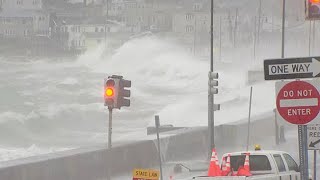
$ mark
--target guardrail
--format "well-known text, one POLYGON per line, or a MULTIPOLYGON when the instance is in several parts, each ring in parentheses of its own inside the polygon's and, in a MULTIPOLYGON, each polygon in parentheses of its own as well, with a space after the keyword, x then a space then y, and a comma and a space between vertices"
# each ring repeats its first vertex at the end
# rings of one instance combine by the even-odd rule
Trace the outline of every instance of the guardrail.
MULTIPOLYGON (((108 172, 112 172, 110 176, 123 175, 121 174, 131 173, 133 168, 145 168, 156 167, 158 164, 157 145, 155 140, 144 140, 146 141, 134 142, 127 144, 113 147, 111 150, 106 148, 106 146, 101 146, 71 150, 33 157, 5 162, 1 162, 0 167, 0 179, 3 180, 97 180, 106 179, 108 172)), ((160 144, 164 162, 173 161, 189 160, 198 157, 206 159, 208 154, 207 131, 207 127, 199 127, 197 128, 178 129, 176 133, 170 132, 171 135, 161 138, 160 144)), ((228 125, 223 125, 215 127, 216 141, 216 147, 220 154, 233 150, 235 146, 239 146, 246 144, 246 137, 241 137, 246 127, 243 120, 240 124, 236 123, 228 125)), ((272 136, 275 134, 269 130, 274 126, 273 114, 269 117, 261 118, 261 121, 252 121, 252 130, 255 135, 251 142, 255 142, 268 136, 272 136)), ((269 139, 274 140, 274 138, 269 139)))

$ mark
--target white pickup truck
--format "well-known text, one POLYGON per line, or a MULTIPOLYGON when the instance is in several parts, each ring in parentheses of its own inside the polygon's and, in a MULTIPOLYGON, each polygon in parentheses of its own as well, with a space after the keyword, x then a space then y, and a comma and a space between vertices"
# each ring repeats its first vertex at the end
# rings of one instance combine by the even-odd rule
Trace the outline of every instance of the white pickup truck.
MULTIPOLYGON (((202 176, 194 177, 191 179, 208 180, 300 180, 299 167, 295 161, 288 153, 280 151, 249 151, 250 155, 249 159, 251 176, 247 177, 243 176, 230 176, 212 177, 208 177, 202 176)), ((245 156, 245 152, 233 152, 235 153, 230 153, 231 155, 230 161, 231 167, 236 172, 239 166, 244 164, 245 156)), ((224 153, 223 158, 228 155, 224 153)))

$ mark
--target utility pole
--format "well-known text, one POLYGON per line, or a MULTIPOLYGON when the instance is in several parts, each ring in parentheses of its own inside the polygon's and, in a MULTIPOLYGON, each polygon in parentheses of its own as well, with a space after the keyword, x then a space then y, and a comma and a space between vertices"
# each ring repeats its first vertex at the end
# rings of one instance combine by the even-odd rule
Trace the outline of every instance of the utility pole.
POLYGON ((109 7, 108 0, 104 0, 104 5, 106 8, 106 20, 105 35, 105 51, 107 48, 107 31, 108 21, 108 17, 109 9, 108 11, 109 7))
POLYGON ((238 8, 236 8, 235 23, 234 31, 234 35, 233 39, 234 37, 234 42, 233 43, 235 49, 236 46, 236 37, 237 33, 238 19, 238 8))
POLYGON ((221 61, 222 49, 222 18, 223 17, 219 16, 219 61, 221 61))
POLYGON ((313 36, 312 40, 313 38, 312 45, 312 52, 314 55, 315 51, 314 53, 315 49, 316 35, 316 23, 314 22, 316 22, 314 19, 313 24, 313 36))
POLYGON ((308 53, 310 57, 311 55, 311 38, 312 26, 312 22, 310 19, 309 24, 309 40, 308 44, 309 42, 308 53))
MULTIPOLYGON (((208 156, 210 159, 210 154, 212 149, 215 147, 214 138, 214 113, 213 109, 214 101, 214 95, 208 89, 208 135, 209 145, 208 156)), ((213 8, 214 10, 213 4, 214 6, 214 0, 211 0, 211 16, 210 35, 210 57, 210 71, 212 74, 213 70, 213 8)))
POLYGON ((258 46, 260 42, 260 28, 261 24, 260 26, 261 22, 261 2, 262 4, 261 0, 259 0, 258 16, 258 28, 257 32, 258 30, 257 35, 257 42, 258 46))
POLYGON ((274 28, 274 16, 272 12, 272 20, 271 18, 272 23, 271 21, 272 25, 271 26, 272 30, 271 30, 273 34, 274 28))
POLYGON ((257 18, 255 15, 254 22, 254 32, 253 47, 253 58, 254 62, 256 58, 256 43, 257 31, 256 33, 257 29, 257 18))
POLYGON ((250 92, 249 109, 248 121, 247 128, 247 142, 246 151, 250 150, 249 149, 250 137, 250 132, 251 118, 251 114, 252 98, 252 92, 253 88, 251 85, 250 92))
POLYGON ((285 38, 285 14, 286 0, 282 0, 283 2, 282 18, 282 39, 281 58, 284 58, 285 51, 284 47, 285 48, 284 44, 285 38))
POLYGON ((194 36, 193 49, 194 57, 196 54, 196 48, 197 34, 197 16, 195 13, 194 26, 194 36))

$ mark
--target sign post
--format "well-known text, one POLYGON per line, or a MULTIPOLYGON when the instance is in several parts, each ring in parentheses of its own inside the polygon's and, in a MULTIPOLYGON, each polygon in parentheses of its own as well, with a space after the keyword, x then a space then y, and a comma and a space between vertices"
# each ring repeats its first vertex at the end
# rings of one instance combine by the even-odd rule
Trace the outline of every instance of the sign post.
POLYGON ((162 160, 161 156, 160 141, 159 134, 160 122, 159 115, 156 115, 155 118, 155 123, 157 135, 157 140, 158 150, 159 164, 160 166, 161 180, 163 180, 162 169, 162 160))
MULTIPOLYGON (((305 125, 316 119, 320 119, 319 113, 320 109, 320 81, 301 81, 297 79, 320 77, 320 57, 310 57, 288 58, 284 58, 284 46, 282 46, 282 59, 270 59, 264 60, 264 74, 265 80, 273 80, 296 79, 296 81, 284 82, 286 81, 276 82, 276 104, 279 115, 279 119, 282 119, 292 124, 298 125, 298 134, 299 148, 301 179, 308 179, 308 149, 316 150, 320 143, 320 133, 314 132, 316 128, 305 125)), ((312 11, 313 14, 316 10, 320 15, 320 0, 307 0, 308 6, 312 5, 314 7, 307 9, 308 13, 312 11)), ((283 0, 283 4, 285 5, 285 0, 283 0)))
MULTIPOLYGON (((299 150, 300 162, 301 179, 308 179, 308 148, 315 146, 318 143, 320 143, 320 137, 316 139, 318 135, 316 132, 308 132, 307 124, 317 118, 319 119, 318 115, 320 110, 320 95, 319 93, 320 85, 319 81, 312 80, 314 81, 294 81, 284 82, 284 81, 276 83, 276 92, 277 96, 276 101, 276 106, 281 118, 290 123, 298 125, 299 150), (313 137, 315 138, 310 138, 310 136, 313 137)), ((316 128, 308 127, 311 129, 318 129, 316 128)))
POLYGON ((305 125, 299 125, 298 128, 298 134, 299 148, 299 152, 300 168, 300 172, 301 180, 308 179, 309 174, 308 171, 308 158, 307 141, 307 136, 306 138, 307 130, 307 126, 305 125))

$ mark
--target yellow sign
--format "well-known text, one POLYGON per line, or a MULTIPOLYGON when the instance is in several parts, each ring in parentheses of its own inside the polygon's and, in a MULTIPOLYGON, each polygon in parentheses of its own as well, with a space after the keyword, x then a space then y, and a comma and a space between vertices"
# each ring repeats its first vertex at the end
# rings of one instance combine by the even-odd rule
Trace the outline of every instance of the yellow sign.
POLYGON ((134 169, 133 172, 133 180, 159 180, 159 171, 157 170, 141 169, 134 169))

